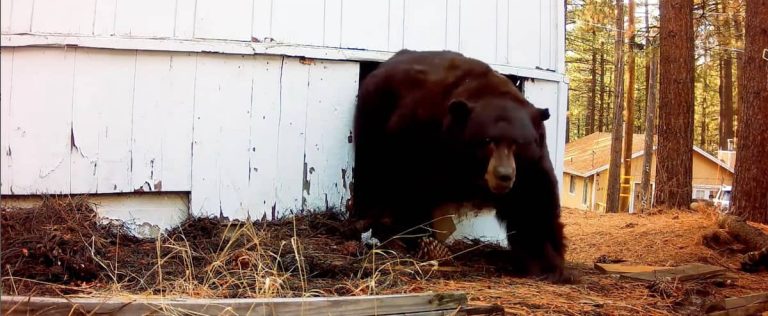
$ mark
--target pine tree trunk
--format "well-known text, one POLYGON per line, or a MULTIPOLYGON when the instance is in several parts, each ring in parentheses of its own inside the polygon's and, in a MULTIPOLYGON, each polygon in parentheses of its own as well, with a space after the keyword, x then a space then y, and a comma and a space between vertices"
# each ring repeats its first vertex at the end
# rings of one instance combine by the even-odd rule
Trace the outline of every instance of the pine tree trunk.
POLYGON ((733 122, 734 115, 733 110, 733 81, 732 60, 729 52, 725 50, 726 54, 722 61, 721 93, 720 116, 720 124, 721 128, 720 139, 720 148, 724 150, 727 149, 728 139, 732 139, 734 135, 733 122))
POLYGON ((623 177, 621 180, 622 186, 619 208, 619 212, 626 212, 628 208, 631 191, 631 160, 633 143, 634 127, 635 88, 635 56, 633 47, 635 38, 635 4, 634 0, 629 0, 628 5, 628 23, 627 36, 628 40, 627 55, 628 81, 626 88, 627 94, 624 128, 624 144, 622 162, 624 163, 623 170, 623 177))
MULTIPOLYGON (((591 70, 590 92, 587 107, 587 111, 588 115, 587 118, 586 135, 592 134, 595 130, 595 112, 596 90, 596 84, 597 71, 596 67, 597 59, 597 52, 593 43, 591 61, 591 70)), ((596 36, 593 30, 593 42, 594 44, 596 36)))
MULTIPOLYGON (((736 70, 737 74, 736 79, 736 90, 734 102, 733 115, 736 118, 733 130, 733 135, 737 135, 739 123, 740 123, 739 118, 741 118, 742 99, 744 83, 742 74, 744 71, 743 63, 744 57, 744 52, 737 51, 735 52, 736 60, 736 70)), ((740 15, 738 13, 739 10, 729 10, 733 26, 733 34, 735 34, 736 46, 743 48, 745 31, 743 25, 740 15)))
POLYGON ((730 51, 733 42, 732 38, 734 33, 732 29, 729 0, 722 0, 720 4, 720 18, 717 25, 719 25, 719 43, 721 47, 726 48, 721 51, 722 55, 720 59, 720 83, 719 88, 720 106, 719 145, 719 149, 723 150, 727 150, 728 140, 734 137, 733 122, 734 117, 733 108, 733 63, 730 51))
POLYGON ((645 136, 643 162, 643 169, 641 180, 641 187, 640 198, 642 211, 650 208, 652 191, 650 178, 653 153, 654 123, 656 108, 656 85, 658 74, 658 62, 656 50, 652 48, 648 44, 648 48, 651 52, 649 58, 649 78, 647 82, 647 104, 646 108, 647 112, 645 124, 645 136))
POLYGON ((768 223, 768 166, 765 162, 765 157, 768 157, 768 132, 765 127, 768 120, 768 60, 764 59, 764 51, 768 46, 768 0, 755 0, 747 2, 745 21, 745 38, 744 63, 751 66, 744 68, 741 76, 743 81, 741 118, 738 130, 738 140, 732 204, 734 213, 748 220, 763 223, 768 223))
POLYGON ((600 89, 600 98, 598 114, 597 131, 602 132, 604 131, 605 111, 605 55, 604 48, 601 41, 600 71, 600 81, 599 85, 600 89))
POLYGON ((673 208, 688 208, 692 198, 692 155, 694 112, 694 61, 693 10, 693 0, 660 0, 660 62, 659 105, 659 116, 656 185, 655 204, 673 208))
POLYGON ((624 65, 623 54, 624 30, 623 5, 623 0, 616 0, 616 12, 615 29, 616 27, 615 42, 614 79, 614 107, 613 112, 614 116, 610 152, 609 174, 606 207, 606 212, 619 212, 619 200, 620 188, 619 184, 621 169, 622 130, 623 94, 623 71, 624 65))

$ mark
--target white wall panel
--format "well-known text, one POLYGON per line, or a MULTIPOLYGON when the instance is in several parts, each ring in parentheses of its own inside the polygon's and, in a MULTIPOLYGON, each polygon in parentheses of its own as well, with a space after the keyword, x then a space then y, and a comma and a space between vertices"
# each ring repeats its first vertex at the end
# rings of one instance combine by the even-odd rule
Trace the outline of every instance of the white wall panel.
POLYGON ((78 48, 77 53, 72 101, 73 133, 72 137, 76 147, 72 154, 71 166, 72 188, 73 193, 92 193, 131 192, 131 141, 134 81, 136 62, 136 51, 86 49, 78 48))
POLYGON ((446 48, 446 0, 405 0, 404 23, 404 48, 416 50, 437 50, 446 48))
POLYGON ((288 58, 283 61, 281 84, 281 103, 278 132, 278 148, 277 155, 278 159, 277 168, 279 175, 276 184, 277 209, 285 211, 295 211, 300 209, 302 205, 302 195, 305 136, 305 132, 307 117, 307 98, 309 74, 309 65, 305 65, 297 59, 288 58))
POLYGON ((175 17, 174 37, 181 39, 190 39, 194 37, 196 7, 196 0, 177 0, 176 4, 175 17))
POLYGON ((11 28, 11 20, 12 4, 12 0, 0 0, 0 29, 3 33, 10 32, 11 28))
POLYGON ((227 1, 209 0, 196 0, 196 14, 194 34, 195 38, 212 39, 225 39, 250 41, 251 37, 253 6, 253 0, 231 0, 227 1))
POLYGON ((395 52, 403 48, 404 22, 404 0, 389 0, 389 14, 388 37, 388 50, 395 52))
POLYGON ((324 2, 315 0, 279 0, 272 3, 272 9, 271 26, 272 36, 277 42, 311 45, 322 45, 325 24, 324 19, 324 2))
POLYGON ((343 206, 349 195, 347 181, 344 177, 352 162, 349 158, 353 148, 351 137, 354 109, 351 105, 355 102, 358 84, 359 68, 355 63, 320 61, 310 68, 306 129, 303 196, 305 209, 324 209, 333 205, 343 206), (344 134, 345 129, 350 130, 348 135, 344 134))
POLYGON ((115 17, 117 6, 117 0, 96 0, 96 5, 93 24, 94 26, 93 34, 97 36, 107 36, 114 35, 115 31, 115 17))
POLYGON ((462 0, 446 0, 446 49, 454 51, 460 51, 461 15, 462 0))
POLYGON ((330 47, 340 47, 342 42, 342 0, 325 0, 324 13, 324 24, 323 45, 330 47))
POLYGON ((533 68, 539 65, 541 48, 541 22, 540 9, 541 5, 539 1, 521 0, 509 0, 509 6, 508 53, 509 64, 521 67, 533 68))
POLYGON ((273 0, 253 0, 252 27, 251 36, 261 41, 271 37, 272 10, 273 0))
POLYGON ((508 64, 508 52, 509 44, 508 46, 509 34, 509 0, 497 0, 496 17, 496 51, 495 62, 499 64, 508 64))
POLYGON ((460 25, 460 52, 468 56, 482 60, 489 63, 495 62, 497 40, 496 36, 497 30, 496 12, 497 8, 496 0, 462 0, 461 4, 460 25))
POLYGON ((388 1, 367 0, 342 0, 341 46, 345 48, 361 48, 373 50, 387 50, 389 43, 388 35, 389 29, 389 5, 388 1))
POLYGON ((252 95, 250 114, 250 140, 249 159, 248 210, 251 217, 255 219, 272 218, 276 213, 276 185, 281 174, 278 169, 278 134, 281 110, 281 80, 283 61, 282 57, 269 57, 265 56, 257 58, 253 64, 252 95))
POLYGON ((190 191, 191 187, 192 131, 194 92, 196 64, 196 55, 188 53, 139 52, 136 61, 136 80, 133 105, 132 162, 131 189, 147 191, 190 191))
POLYGON ((24 1, 12 0, 11 9, 11 17, 10 21, 9 30, 12 33, 26 33, 32 31, 31 27, 33 12, 33 7, 34 1, 24 1))
POLYGON ((252 95, 251 86, 252 68, 248 66, 250 58, 238 55, 224 56, 213 54, 200 54, 198 58, 194 108, 191 212, 199 214, 221 214, 225 215, 229 212, 239 212, 244 209, 247 193, 249 169, 249 121, 252 95))
MULTIPOLYGON (((34 3, 32 19, 32 31, 42 33, 84 34, 92 34, 93 30, 94 14, 96 10, 96 0, 71 0, 67 1, 55 0, 34 0, 36 1, 29 1, 34 3)), ((14 5, 23 1, 15 0, 14 5)))
MULTIPOLYGON (((14 48, 12 72, 9 96, 10 105, 5 106, 8 122, 3 121, 3 143, 8 144, 9 148, 4 148, 3 160, 12 164, 12 178, 7 184, 4 176, 2 193, 26 194, 45 193, 60 193, 69 191, 70 181, 70 137, 72 110, 73 72, 76 50, 21 48, 14 48)), ((4 57, 3 68, 7 67, 8 57, 4 57)), ((2 87, 7 90, 8 81, 3 81, 2 87)), ((2 79, 6 79, 7 74, 4 70, 2 79)))
POLYGON ((14 48, 1 48, 0 51, 0 141, 0 194, 9 194, 13 176, 12 152, 10 149, 11 131, 12 133, 10 114, 12 77, 14 48))
POLYGON ((170 38, 174 36, 177 0, 118 0, 115 16, 115 27, 117 35, 125 35, 141 37, 166 37, 170 38))

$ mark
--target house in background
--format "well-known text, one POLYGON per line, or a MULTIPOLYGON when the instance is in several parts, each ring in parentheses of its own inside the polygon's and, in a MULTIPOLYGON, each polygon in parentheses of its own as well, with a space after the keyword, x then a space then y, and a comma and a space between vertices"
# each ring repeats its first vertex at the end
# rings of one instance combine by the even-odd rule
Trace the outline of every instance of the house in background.
MULTIPOLYGON (((610 157, 611 133, 597 132, 566 144, 565 148, 561 189, 561 202, 563 207, 585 210, 605 211, 605 207, 610 157)), ((728 163, 713 156, 698 147, 693 146, 693 175, 692 179, 693 193, 692 198, 703 199, 709 199, 715 196, 722 185, 732 185, 734 174, 733 164, 728 163)), ((635 133, 632 145, 630 210, 634 210, 640 187, 643 161, 644 135, 635 133)), ((651 185, 655 189, 656 162, 655 147, 656 138, 654 139, 654 148, 651 169, 651 185)))

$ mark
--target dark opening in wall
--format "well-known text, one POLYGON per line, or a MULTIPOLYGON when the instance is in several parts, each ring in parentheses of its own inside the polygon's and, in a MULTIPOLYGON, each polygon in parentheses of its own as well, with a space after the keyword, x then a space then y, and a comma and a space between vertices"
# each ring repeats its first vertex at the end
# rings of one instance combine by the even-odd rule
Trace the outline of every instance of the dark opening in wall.
POLYGON ((360 65, 359 76, 359 85, 362 85, 363 80, 381 64, 381 62, 369 61, 362 61, 358 64, 360 65))

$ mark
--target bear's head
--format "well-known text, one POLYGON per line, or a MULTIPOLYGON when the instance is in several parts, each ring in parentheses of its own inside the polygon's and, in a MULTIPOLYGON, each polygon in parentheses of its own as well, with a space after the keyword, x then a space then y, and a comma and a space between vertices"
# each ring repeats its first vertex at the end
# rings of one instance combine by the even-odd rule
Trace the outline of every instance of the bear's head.
POLYGON ((448 104, 448 117, 444 126, 458 160, 461 165, 460 169, 465 170, 472 183, 484 186, 494 194, 504 194, 512 188, 520 171, 538 165, 546 151, 544 127, 543 122, 551 117, 548 109, 536 107, 526 101, 516 101, 501 97, 471 101, 455 99, 448 104))

